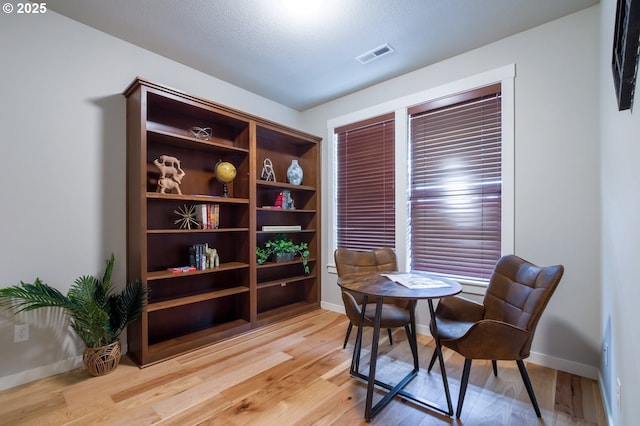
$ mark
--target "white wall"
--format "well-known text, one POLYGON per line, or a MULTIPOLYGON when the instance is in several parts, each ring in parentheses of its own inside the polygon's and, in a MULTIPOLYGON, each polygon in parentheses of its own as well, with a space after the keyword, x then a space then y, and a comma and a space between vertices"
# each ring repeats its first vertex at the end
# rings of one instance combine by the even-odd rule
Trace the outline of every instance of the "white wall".
MULTIPOLYGON (((598 122, 598 42, 599 8, 592 8, 369 88, 357 93, 306 111, 302 115, 302 123, 311 133, 327 135, 327 120, 513 63, 516 67, 515 92, 515 253, 540 265, 563 263, 566 269, 565 275, 539 324, 530 359, 536 362, 591 377, 596 377, 600 359, 600 232, 598 122)), ((325 270, 322 277, 323 303, 326 308, 340 309, 341 303, 335 275, 325 270)), ((329 241, 333 226, 325 221, 332 206, 333 194, 323 191, 323 241, 329 241)), ((325 247, 323 262, 327 265, 333 264, 332 247, 325 247)), ((325 164, 332 159, 324 144, 323 160, 325 164)), ((326 188, 330 178, 324 175, 323 184, 326 188)))
POLYGON ((640 175, 640 116, 637 109, 640 99, 635 95, 636 110, 618 111, 611 69, 611 62, 616 4, 615 0, 602 0, 601 5, 601 34, 600 41, 601 57, 599 62, 601 103, 601 139, 602 232, 602 329, 610 348, 608 357, 603 357, 602 363, 603 385, 607 402, 615 425, 627 425, 636 424, 640 415, 640 370, 637 357, 640 352, 640 341, 638 331, 640 291, 637 268, 640 257, 640 175), (620 404, 617 400, 616 378, 620 378, 620 404))
MULTIPOLYGON (((125 278, 126 230, 125 205, 125 99, 121 94, 136 75, 295 127, 298 112, 87 27, 48 10, 44 15, 0 14, 0 143, 4 184, 0 212, 0 287, 8 286, 39 277, 65 293, 75 278, 85 274, 102 274, 108 254, 114 252, 116 257, 115 279, 122 284, 125 278)), ((0 309, 0 389, 34 378, 78 366, 78 356, 84 348, 75 336, 64 328, 65 319, 52 313, 42 312, 20 316, 18 320, 30 323, 30 341, 13 344, 13 318, 0 309)))

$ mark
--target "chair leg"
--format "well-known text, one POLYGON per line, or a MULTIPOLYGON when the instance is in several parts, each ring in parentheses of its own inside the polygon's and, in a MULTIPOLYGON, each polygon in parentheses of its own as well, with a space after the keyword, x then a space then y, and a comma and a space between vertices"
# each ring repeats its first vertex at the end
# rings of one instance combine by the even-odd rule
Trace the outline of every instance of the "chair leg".
POLYGON ((532 403, 535 411, 538 418, 541 418, 541 414, 535 395, 533 388, 531 383, 523 360, 516 360, 517 364, 524 383, 529 396, 532 403))
POLYGON ((343 349, 345 349, 351 332, 353 327, 353 323, 350 322, 348 326, 344 342, 343 347, 343 349))
POLYGON ((388 334, 390 345, 393 345, 392 336, 392 332, 390 328, 387 329, 388 333, 388 334))
POLYGON ((492 360, 492 363, 494 375, 496 377, 498 376, 497 363, 497 361, 496 360, 492 360))
POLYGON ((472 360, 467 358, 465 359, 461 381, 459 396, 457 408, 456 413, 456 417, 459 418, 460 417, 465 395, 471 368, 472 360))

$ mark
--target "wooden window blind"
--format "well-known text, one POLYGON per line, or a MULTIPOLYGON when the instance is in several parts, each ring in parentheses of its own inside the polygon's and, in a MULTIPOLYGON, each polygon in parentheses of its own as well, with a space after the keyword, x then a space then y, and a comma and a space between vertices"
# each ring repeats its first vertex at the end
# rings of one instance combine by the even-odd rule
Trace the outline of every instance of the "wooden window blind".
POLYGON ((485 280, 489 278, 501 253, 501 165, 502 145, 500 84, 473 91, 410 108, 410 237, 411 270, 436 272, 456 277, 485 280))
POLYGON ((368 250, 384 247, 395 248, 395 136, 394 113, 334 129, 337 136, 337 201, 337 246, 357 250, 368 250))

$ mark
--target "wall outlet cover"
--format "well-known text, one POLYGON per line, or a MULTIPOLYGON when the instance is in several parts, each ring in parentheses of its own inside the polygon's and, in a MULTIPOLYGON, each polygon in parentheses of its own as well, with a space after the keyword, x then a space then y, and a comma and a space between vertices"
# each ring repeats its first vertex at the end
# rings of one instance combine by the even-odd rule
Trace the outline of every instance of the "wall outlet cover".
POLYGON ((27 324, 16 324, 14 327, 14 343, 24 342, 29 340, 29 325, 27 324))

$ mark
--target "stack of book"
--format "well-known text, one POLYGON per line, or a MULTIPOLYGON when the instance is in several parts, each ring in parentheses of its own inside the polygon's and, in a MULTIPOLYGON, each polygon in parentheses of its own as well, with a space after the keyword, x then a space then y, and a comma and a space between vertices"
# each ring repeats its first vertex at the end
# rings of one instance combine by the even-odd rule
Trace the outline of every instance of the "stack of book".
POLYGON ((197 270, 203 270, 207 269, 207 255, 208 243, 201 243, 193 245, 189 248, 189 264, 197 270))
POLYGON ((219 204, 199 204, 195 206, 196 210, 196 219, 198 223, 201 227, 201 229, 219 229, 219 204))

